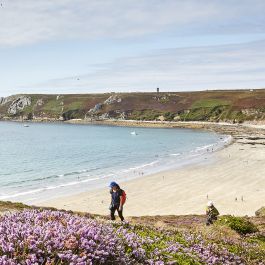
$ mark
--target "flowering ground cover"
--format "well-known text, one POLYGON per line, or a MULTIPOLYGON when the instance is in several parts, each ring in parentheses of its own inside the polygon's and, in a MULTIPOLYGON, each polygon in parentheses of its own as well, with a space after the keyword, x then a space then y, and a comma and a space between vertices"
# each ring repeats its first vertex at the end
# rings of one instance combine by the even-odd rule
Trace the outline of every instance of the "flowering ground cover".
POLYGON ((112 223, 101 218, 93 219, 67 212, 48 210, 27 209, 23 211, 3 215, 0 219, 0 264, 77 264, 81 265, 90 264, 174 264, 265 264, 265 236, 260 232, 242 236, 233 231, 228 227, 224 229, 223 224, 218 224, 209 230, 181 229, 156 228, 153 226, 141 224, 130 224, 112 223), (232 232, 233 237, 229 236, 232 232))

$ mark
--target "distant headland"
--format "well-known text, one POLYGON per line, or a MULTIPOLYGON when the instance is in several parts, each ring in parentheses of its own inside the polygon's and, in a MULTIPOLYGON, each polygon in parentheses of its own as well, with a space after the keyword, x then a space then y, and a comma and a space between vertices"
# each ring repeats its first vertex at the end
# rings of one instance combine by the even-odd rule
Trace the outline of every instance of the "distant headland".
POLYGON ((134 93, 114 93, 92 94, 56 94, 52 95, 44 94, 22 94, 5 97, 0 97, 0 120, 12 120, 53 121, 65 121, 78 120, 90 122, 91 121, 101 121, 116 120, 123 121, 127 120, 144 121, 202 121, 219 122, 240 123, 248 121, 265 121, 265 89, 246 89, 244 90, 217 90, 193 92, 174 92, 134 93))

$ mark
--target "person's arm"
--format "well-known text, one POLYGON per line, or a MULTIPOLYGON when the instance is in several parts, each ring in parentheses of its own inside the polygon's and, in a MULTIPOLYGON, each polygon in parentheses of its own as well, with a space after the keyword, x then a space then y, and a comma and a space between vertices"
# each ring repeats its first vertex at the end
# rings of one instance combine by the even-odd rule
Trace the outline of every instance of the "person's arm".
POLYGON ((121 211, 123 206, 122 201, 122 196, 120 196, 120 200, 119 211, 121 211))
POLYGON ((109 208, 111 211, 112 205, 112 194, 113 192, 111 188, 110 192, 111 196, 111 200, 109 208))
POLYGON ((122 201, 123 201, 122 192, 120 189, 119 191, 120 203, 119 207, 119 211, 121 211, 123 206, 122 201))

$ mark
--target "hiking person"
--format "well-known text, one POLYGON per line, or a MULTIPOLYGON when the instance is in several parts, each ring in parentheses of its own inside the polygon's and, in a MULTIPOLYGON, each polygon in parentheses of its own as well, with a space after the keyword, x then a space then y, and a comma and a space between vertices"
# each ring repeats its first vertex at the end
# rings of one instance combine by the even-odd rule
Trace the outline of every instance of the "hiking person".
POLYGON ((122 222, 123 220, 124 222, 123 211, 123 206, 126 200, 126 195, 125 191, 121 189, 119 185, 115 182, 111 182, 109 186, 111 189, 110 188, 111 199, 111 203, 109 208, 110 210, 111 220, 115 220, 115 211, 117 210, 119 216, 122 222))
POLYGON ((207 203, 206 214, 207 218, 206 219, 206 225, 214 224, 212 223, 215 221, 216 221, 219 214, 218 210, 217 210, 212 201, 210 201, 207 203))

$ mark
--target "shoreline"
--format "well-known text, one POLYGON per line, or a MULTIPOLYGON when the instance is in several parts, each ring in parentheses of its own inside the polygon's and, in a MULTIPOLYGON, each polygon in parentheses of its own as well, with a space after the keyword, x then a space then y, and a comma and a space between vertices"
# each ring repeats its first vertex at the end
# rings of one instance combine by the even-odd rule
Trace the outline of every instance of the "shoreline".
POLYGON ((95 125, 118 126, 122 127, 157 128, 174 128, 195 129, 211 131, 231 135, 235 133, 246 131, 249 133, 252 130, 265 130, 265 121, 251 122, 239 123, 221 122, 199 121, 154 121, 132 120, 123 120, 115 119, 97 120, 73 119, 65 121, 57 119, 36 119, 32 120, 10 119, 0 119, 0 122, 4 122, 31 123, 63 124, 78 125, 95 125))
MULTIPOLYGON (((256 210, 265 205, 265 169, 263 165, 265 161, 265 130, 242 126, 207 125, 203 124, 204 129, 217 132, 224 134, 228 134, 233 136, 232 144, 212 154, 213 162, 204 164, 203 162, 193 165, 185 166, 184 168, 169 170, 146 176, 122 183, 122 187, 126 190, 128 198, 125 208, 125 216, 162 215, 204 214, 207 197, 215 202, 221 214, 247 215, 253 216, 256 210)), ((48 206, 70 210, 86 212, 97 214, 108 214, 109 196, 107 189, 100 189, 92 191, 83 192, 79 194, 61 197, 50 201, 42 202, 40 206, 48 206)), ((203 125, 194 124, 199 127, 203 125)))

